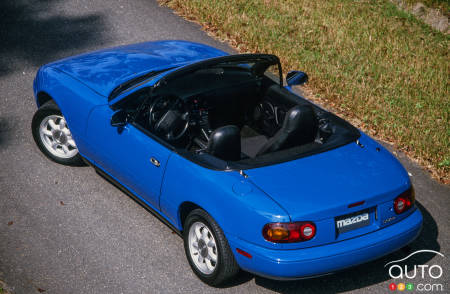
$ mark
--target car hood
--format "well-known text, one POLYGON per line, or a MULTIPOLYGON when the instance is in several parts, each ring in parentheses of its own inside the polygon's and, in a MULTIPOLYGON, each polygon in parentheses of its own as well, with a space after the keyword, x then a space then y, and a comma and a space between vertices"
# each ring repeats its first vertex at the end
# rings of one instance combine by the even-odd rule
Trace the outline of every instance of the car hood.
POLYGON ((227 53, 212 47, 206 45, 184 41, 158 41, 129 45, 106 49, 84 54, 78 55, 54 62, 48 65, 66 73, 89 87, 101 95, 107 97, 115 87, 129 80, 151 71, 181 66, 202 60, 220 56, 227 55, 227 53))
POLYGON ((307 220, 316 221, 338 216, 360 209, 368 208, 393 199, 409 187, 410 183, 408 175, 402 165, 387 150, 367 136, 363 134, 359 140, 363 146, 353 143, 322 153, 280 164, 247 170, 245 172, 250 180, 288 212, 292 221, 307 220), (349 205, 360 201, 364 201, 363 205, 349 209, 349 205))

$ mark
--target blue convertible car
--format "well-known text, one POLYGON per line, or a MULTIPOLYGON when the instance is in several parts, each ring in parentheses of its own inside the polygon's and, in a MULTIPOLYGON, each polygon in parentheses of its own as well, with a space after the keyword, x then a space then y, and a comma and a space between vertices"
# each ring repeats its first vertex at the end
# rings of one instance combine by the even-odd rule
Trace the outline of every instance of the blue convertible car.
POLYGON ((32 122, 33 137, 42 152, 55 162, 71 165, 88 163, 183 237, 187 259, 196 275, 209 285, 218 285, 233 277, 240 269, 274 279, 293 279, 323 275, 375 259, 403 247, 418 236, 422 223, 422 215, 415 205, 414 192, 406 170, 385 148, 345 121, 291 91, 291 86, 307 82, 307 74, 297 71, 289 72, 284 83, 280 61, 276 56, 267 54, 231 55, 209 46, 183 41, 157 41, 106 49, 57 61, 40 68, 34 82, 34 92, 38 107, 32 122))

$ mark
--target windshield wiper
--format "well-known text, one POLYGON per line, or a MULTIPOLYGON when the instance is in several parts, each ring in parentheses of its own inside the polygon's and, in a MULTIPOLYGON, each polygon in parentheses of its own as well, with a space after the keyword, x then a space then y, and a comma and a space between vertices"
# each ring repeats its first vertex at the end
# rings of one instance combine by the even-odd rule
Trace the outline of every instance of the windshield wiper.
POLYGON ((108 100, 109 101, 110 101, 118 96, 125 91, 140 85, 141 84, 146 81, 150 78, 168 70, 173 69, 171 68, 167 68, 165 69, 156 71, 152 71, 145 74, 132 79, 125 82, 116 87, 110 94, 108 100))

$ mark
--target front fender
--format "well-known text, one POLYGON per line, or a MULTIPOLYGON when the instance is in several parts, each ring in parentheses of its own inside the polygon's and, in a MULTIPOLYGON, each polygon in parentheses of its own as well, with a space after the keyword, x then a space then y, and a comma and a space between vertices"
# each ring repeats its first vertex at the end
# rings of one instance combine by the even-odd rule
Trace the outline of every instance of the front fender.
POLYGON ((64 73, 58 70, 48 66, 44 66, 38 70, 33 86, 35 98, 39 108, 38 97, 39 93, 44 92, 50 96, 59 107, 65 118, 80 152, 83 153, 85 132, 89 115, 94 106, 102 104, 106 104, 106 97, 101 96, 88 87, 64 73))
POLYGON ((290 221, 288 214, 274 201, 236 171, 216 171, 202 167, 175 153, 169 159, 165 172, 160 199, 160 210, 176 225, 178 229, 182 230, 179 209, 184 202, 191 202, 199 206, 210 214, 220 226, 226 235, 231 234, 252 243, 256 243, 263 246, 269 246, 268 242, 263 239, 262 230, 265 224, 271 222, 286 222, 290 221))

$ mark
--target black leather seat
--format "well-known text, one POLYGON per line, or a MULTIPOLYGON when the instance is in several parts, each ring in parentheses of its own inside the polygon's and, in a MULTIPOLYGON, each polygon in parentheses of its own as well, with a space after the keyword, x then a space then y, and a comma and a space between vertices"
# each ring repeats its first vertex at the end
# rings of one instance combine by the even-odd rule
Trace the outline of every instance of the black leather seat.
POLYGON ((300 145, 314 141, 317 130, 317 125, 313 108, 309 105, 298 105, 291 108, 287 113, 282 126, 280 130, 264 144, 262 148, 258 151, 257 156, 267 153, 300 145))
POLYGON ((212 155, 217 157, 223 160, 230 161, 235 161, 240 160, 241 156, 241 142, 240 131, 238 127, 234 125, 229 125, 218 128, 211 133, 207 147, 206 151, 212 155))

